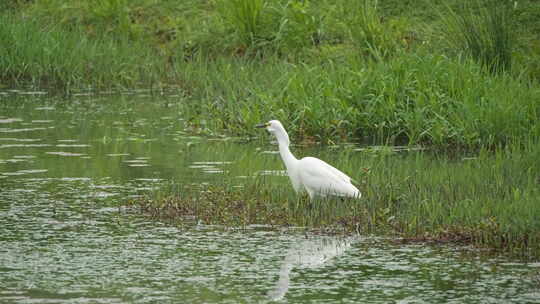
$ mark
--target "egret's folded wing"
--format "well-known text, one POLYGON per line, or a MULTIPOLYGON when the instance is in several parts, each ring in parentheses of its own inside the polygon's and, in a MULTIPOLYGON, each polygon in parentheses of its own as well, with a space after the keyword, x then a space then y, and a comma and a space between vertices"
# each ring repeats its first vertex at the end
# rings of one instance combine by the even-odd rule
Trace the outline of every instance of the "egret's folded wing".
POLYGON ((343 181, 350 182, 351 178, 344 173, 327 163, 317 158, 311 157, 306 157, 300 160, 302 161, 302 162, 307 164, 306 167, 313 168, 318 167, 325 168, 331 172, 337 177, 343 180, 343 181))
POLYGON ((300 164, 299 173, 303 184, 306 187, 323 194, 328 194, 354 196, 357 195, 358 189, 350 183, 350 177, 323 161, 316 158, 308 157, 300 160, 300 164))

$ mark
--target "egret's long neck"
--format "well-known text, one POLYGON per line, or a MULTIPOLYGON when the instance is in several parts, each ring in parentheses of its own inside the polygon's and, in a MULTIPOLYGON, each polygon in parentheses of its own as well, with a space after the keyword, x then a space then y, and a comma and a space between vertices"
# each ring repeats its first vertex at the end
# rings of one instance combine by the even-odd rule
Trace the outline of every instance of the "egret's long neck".
POLYGON ((287 134, 284 130, 283 132, 276 132, 275 135, 279 145, 279 149, 281 157, 284 163, 288 170, 292 169, 295 163, 298 161, 291 152, 289 148, 289 139, 287 134))

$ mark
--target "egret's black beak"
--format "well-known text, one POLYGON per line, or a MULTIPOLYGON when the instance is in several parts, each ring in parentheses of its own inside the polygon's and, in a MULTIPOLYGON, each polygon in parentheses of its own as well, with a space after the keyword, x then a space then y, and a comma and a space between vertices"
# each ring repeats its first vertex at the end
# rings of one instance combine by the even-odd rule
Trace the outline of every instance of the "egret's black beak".
POLYGON ((268 123, 261 123, 263 124, 258 124, 254 127, 257 128, 264 128, 268 126, 268 123))

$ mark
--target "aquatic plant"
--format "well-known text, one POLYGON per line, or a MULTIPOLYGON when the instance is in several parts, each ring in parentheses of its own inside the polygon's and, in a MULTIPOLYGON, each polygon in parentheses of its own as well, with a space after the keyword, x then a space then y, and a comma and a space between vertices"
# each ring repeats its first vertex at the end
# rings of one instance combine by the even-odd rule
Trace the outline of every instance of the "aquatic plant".
MULTIPOLYGON (((405 241, 460 242, 533 257, 540 257, 540 212, 538 183, 540 166, 537 161, 540 151, 540 145, 529 145, 525 150, 513 148, 500 149, 494 153, 484 150, 451 160, 448 156, 425 151, 406 151, 389 153, 386 149, 343 149, 318 151, 322 158, 334 163, 360 182, 359 188, 363 194, 362 200, 319 199, 311 202, 305 197, 298 198, 288 184, 287 177, 264 174, 259 174, 240 180, 233 177, 240 172, 254 171, 244 164, 224 175, 222 180, 210 185, 186 185, 175 183, 146 198, 129 203, 149 215, 185 223, 186 218, 208 224, 221 224, 229 226, 260 224, 275 226, 301 226, 307 229, 321 229, 328 232, 352 232, 386 234, 405 241)), ((279 167, 279 161, 265 164, 268 169, 279 167)))

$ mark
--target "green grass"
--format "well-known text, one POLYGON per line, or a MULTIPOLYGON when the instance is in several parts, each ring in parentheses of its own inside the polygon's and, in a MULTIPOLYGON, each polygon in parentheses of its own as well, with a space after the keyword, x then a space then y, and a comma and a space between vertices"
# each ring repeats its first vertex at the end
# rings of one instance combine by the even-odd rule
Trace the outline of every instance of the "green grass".
POLYGON ((540 136, 539 111, 540 89, 538 82, 540 55, 538 41, 540 5, 533 1, 519 1, 517 5, 500 10, 498 6, 480 6, 480 18, 473 18, 472 9, 462 10, 459 1, 427 1, 364 0, 352 5, 346 0, 330 1, 177 1, 123 0, 75 1, 45 0, 32 2, 10 1, 0 15, 0 42, 11 47, 0 49, 0 78, 2 87, 35 86, 66 93, 89 88, 96 90, 126 89, 139 87, 174 90, 190 122, 215 132, 246 136, 254 136, 253 125, 262 121, 275 118, 288 122, 288 128, 296 138, 327 143, 350 141, 393 144, 421 144, 442 149, 491 147, 512 144, 524 144, 540 136), (454 44, 443 37, 455 37, 454 44), (514 27, 518 21, 528 26, 514 27))
POLYGON ((151 84, 160 80, 162 71, 154 67, 160 65, 161 60, 155 57, 144 47, 139 48, 139 43, 126 40, 116 40, 103 37, 96 39, 91 39, 79 31, 65 31, 54 25, 43 28, 39 23, 29 20, 19 24, 13 15, 0 15, 0 44, 10 46, 0 49, 0 79, 12 82, 14 86, 21 86, 27 84, 39 87, 50 88, 58 87, 65 91, 69 91, 74 88, 81 89, 81 84, 87 82, 96 90, 112 87, 136 87, 141 81, 151 84), (133 49, 141 49, 134 53, 133 49))
MULTIPOLYGON (((224 174, 222 181, 209 185, 199 185, 175 183, 147 198, 130 202, 133 206, 157 218, 165 218, 182 223, 189 219, 206 224, 218 224, 236 227, 253 224, 263 224, 277 227, 298 226, 330 232, 352 232, 384 234, 412 241, 443 241, 461 242, 536 258, 540 257, 540 191, 538 187, 540 166, 537 160, 540 155, 540 146, 529 146, 524 150, 500 149, 494 153, 483 150, 477 153, 452 158, 430 152, 396 152, 392 148, 355 150, 354 146, 320 151, 318 156, 334 164, 357 180, 363 196, 359 201, 334 199, 309 202, 307 196, 296 196, 286 176, 256 175, 243 179, 234 177, 252 171, 249 166, 260 167, 256 164, 245 164, 224 174)), ((282 168, 276 163, 266 163, 265 168, 282 168)), ((279 157, 261 154, 258 158, 262 159, 279 157)))
POLYGON ((254 135, 256 131, 253 126, 257 123, 271 119, 281 119, 297 140, 313 138, 326 143, 356 138, 369 142, 380 142, 392 144, 425 144, 443 148, 491 146, 518 141, 526 141, 539 136, 538 121, 540 91, 508 75, 493 76, 485 74, 480 67, 473 64, 464 65, 458 60, 452 60, 443 56, 410 54, 365 66, 353 59, 340 64, 325 62, 318 66, 307 65, 279 64, 278 58, 268 58, 265 64, 242 59, 218 59, 210 63, 186 63, 178 67, 178 73, 195 76, 185 86, 190 95, 186 99, 186 114, 195 125, 203 121, 211 129, 244 135, 254 135), (200 112, 213 114, 211 121, 202 116, 200 112))
POLYGON ((515 46, 516 30, 514 6, 516 3, 509 1, 478 0, 472 3, 466 2, 460 9, 456 10, 449 7, 445 13, 440 15, 443 20, 445 37, 449 41, 451 46, 469 56, 492 73, 499 73, 510 70, 512 63, 512 53, 515 46))
POLYGON ((259 40, 264 40, 263 23, 264 22, 263 17, 266 10, 266 1, 262 0, 233 0, 229 1, 221 1, 221 13, 224 19, 235 32, 239 39, 239 43, 243 43, 247 47, 256 45, 259 40))
POLYGON ((407 43, 404 39, 408 25, 403 19, 395 19, 388 22, 383 22, 378 7, 378 1, 374 0, 365 0, 357 2, 350 7, 346 6, 343 7, 343 14, 349 29, 351 39, 354 45, 358 48, 360 56, 371 58, 377 60, 382 60, 398 52, 401 48, 405 47, 407 43))

